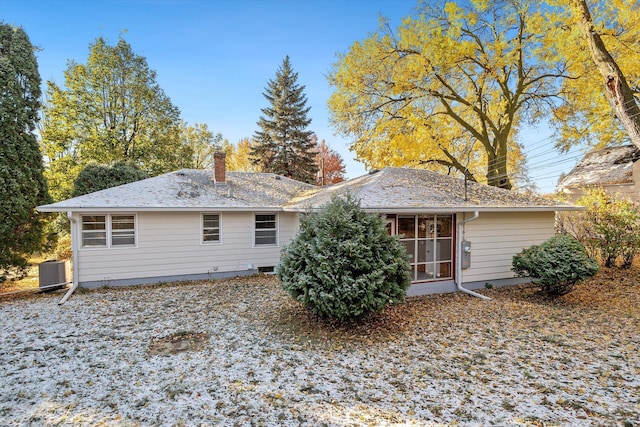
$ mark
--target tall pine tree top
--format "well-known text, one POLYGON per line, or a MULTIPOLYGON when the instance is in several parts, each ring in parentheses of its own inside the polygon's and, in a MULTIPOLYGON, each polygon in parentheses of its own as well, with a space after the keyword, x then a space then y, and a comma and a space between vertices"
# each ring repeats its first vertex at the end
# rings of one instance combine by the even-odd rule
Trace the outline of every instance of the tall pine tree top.
POLYGON ((308 183, 315 183, 317 168, 315 161, 317 143, 312 138, 313 131, 306 130, 311 121, 307 116, 311 107, 306 107, 307 98, 303 91, 305 87, 297 84, 298 73, 294 72, 287 55, 277 71, 275 79, 269 81, 263 95, 269 101, 270 106, 261 110, 263 114, 257 124, 261 130, 255 132, 253 147, 250 154, 252 163, 261 167, 266 172, 270 172, 308 183))

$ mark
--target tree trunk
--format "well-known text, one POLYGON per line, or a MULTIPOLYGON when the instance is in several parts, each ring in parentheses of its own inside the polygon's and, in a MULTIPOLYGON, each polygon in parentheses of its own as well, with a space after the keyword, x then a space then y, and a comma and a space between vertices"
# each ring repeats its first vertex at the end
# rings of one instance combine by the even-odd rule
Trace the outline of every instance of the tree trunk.
POLYGON ((573 0, 572 2, 578 13, 579 19, 578 23, 586 40, 590 50, 592 58, 598 70, 604 78, 605 92, 617 117, 621 122, 628 134, 632 143, 640 149, 640 111, 632 92, 622 72, 607 50, 600 36, 594 27, 592 18, 585 0, 573 0))
POLYGON ((507 147, 506 140, 502 140, 498 141, 495 141, 493 145, 499 148, 488 151, 487 162, 487 185, 510 190, 511 190, 512 186, 507 167, 507 147))

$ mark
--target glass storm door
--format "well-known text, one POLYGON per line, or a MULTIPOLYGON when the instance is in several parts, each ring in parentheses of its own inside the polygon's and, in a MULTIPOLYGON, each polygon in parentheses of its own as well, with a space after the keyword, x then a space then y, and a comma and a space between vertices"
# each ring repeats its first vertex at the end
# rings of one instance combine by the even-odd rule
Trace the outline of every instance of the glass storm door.
POLYGON ((453 215, 398 215, 397 220, 397 232, 408 254, 412 270, 412 280, 416 282, 449 279, 453 277, 452 263, 453 259, 453 215))

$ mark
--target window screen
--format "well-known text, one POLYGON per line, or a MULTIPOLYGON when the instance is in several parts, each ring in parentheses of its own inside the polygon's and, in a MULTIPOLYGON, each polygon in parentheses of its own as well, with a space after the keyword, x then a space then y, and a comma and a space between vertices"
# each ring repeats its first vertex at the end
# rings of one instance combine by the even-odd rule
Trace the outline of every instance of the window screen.
POLYGON ((202 237, 203 243, 218 242, 220 241, 220 216, 217 214, 202 214, 202 220, 203 228, 202 237))
POLYGON ((135 246, 135 215, 111 215, 111 242, 112 246, 135 246))
POLYGON ((106 215, 92 215, 90 216, 82 216, 82 247, 107 247, 106 215))
POLYGON ((257 214, 255 217, 255 246, 264 245, 277 245, 277 229, 276 214, 257 214))

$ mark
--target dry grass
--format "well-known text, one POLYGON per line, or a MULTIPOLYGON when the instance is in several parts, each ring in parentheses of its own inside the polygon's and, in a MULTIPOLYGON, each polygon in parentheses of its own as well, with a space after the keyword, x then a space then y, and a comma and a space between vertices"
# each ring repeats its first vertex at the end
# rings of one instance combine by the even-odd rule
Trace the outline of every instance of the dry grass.
POLYGON ((39 264, 47 260, 42 256, 34 256, 29 261, 29 266, 27 270, 27 276, 23 278, 15 280, 16 279, 11 278, 4 282, 0 283, 0 294, 20 291, 37 290, 39 286, 39 264))

